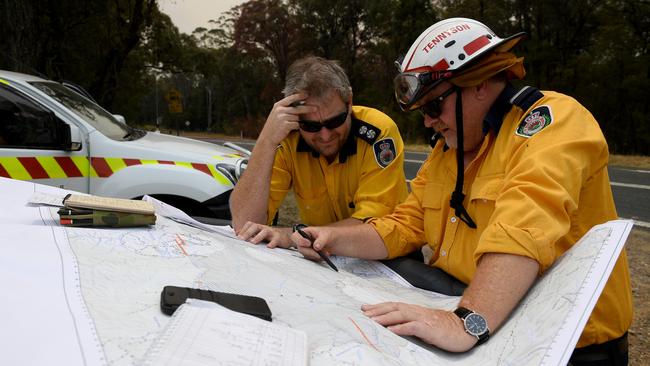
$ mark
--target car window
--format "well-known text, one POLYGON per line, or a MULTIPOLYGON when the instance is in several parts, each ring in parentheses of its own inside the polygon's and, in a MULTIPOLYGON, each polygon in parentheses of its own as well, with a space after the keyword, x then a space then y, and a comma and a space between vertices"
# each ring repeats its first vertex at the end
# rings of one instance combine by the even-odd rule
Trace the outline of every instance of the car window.
POLYGON ((127 127, 116 120, 112 115, 96 104, 61 84, 53 82, 29 82, 32 85, 64 105, 73 112, 109 138, 116 140, 124 140, 126 136, 130 135, 130 131, 127 127))
POLYGON ((0 84, 0 147, 6 148, 58 149, 62 147, 58 137, 59 130, 57 124, 63 124, 52 112, 45 109, 30 100, 7 86, 0 84))

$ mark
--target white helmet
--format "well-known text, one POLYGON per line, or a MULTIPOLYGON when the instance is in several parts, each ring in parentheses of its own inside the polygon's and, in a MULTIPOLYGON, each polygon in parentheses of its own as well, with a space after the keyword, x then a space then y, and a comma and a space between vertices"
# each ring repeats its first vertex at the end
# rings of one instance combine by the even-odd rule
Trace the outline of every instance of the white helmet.
POLYGON ((466 18, 450 18, 436 23, 424 31, 412 45, 402 61, 397 64, 400 73, 394 80, 396 98, 402 110, 409 110, 416 109, 420 106, 418 101, 438 84, 443 81, 458 75, 475 61, 491 51, 506 52, 516 45, 526 34, 522 32, 504 39, 500 38, 490 29, 480 22, 466 18))

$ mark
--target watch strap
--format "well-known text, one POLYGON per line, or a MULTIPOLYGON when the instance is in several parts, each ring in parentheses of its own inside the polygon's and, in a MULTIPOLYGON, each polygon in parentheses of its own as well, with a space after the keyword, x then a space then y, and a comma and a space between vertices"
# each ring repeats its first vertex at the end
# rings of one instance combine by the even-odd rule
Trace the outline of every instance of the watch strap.
POLYGON ((473 312, 473 311, 463 307, 458 307, 458 308, 454 310, 454 312, 457 316, 463 320, 464 320, 466 316, 473 312))
MULTIPOLYGON (((465 328, 465 318, 469 315, 473 313, 474 313, 478 315, 481 315, 469 309, 463 307, 459 307, 453 311, 462 321, 463 319, 463 325, 465 328)), ((489 338, 489 328, 488 326, 484 332, 476 336, 478 340, 476 344, 477 345, 479 345, 485 343, 489 338)), ((466 331, 467 333, 467 329, 465 329, 466 331)), ((470 334, 469 331, 468 334, 470 334)))

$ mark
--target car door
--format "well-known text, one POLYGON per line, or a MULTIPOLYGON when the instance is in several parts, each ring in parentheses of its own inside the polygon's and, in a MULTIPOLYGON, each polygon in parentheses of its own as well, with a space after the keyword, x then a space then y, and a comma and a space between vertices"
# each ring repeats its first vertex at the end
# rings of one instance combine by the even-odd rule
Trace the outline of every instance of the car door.
POLYGON ((54 112, 42 104, 24 94, 7 83, 0 83, 0 176, 20 180, 29 180, 34 182, 82 192, 88 192, 89 166, 87 155, 87 146, 78 146, 76 151, 71 151, 70 134, 70 126, 54 112))

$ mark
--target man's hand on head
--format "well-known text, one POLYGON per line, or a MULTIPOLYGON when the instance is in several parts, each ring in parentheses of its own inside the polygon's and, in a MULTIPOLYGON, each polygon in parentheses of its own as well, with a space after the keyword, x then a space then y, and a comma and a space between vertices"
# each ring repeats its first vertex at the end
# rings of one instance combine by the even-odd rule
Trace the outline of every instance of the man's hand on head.
POLYGON ((293 94, 275 103, 267 118, 262 131, 259 136, 258 141, 272 144, 275 148, 291 131, 299 129, 299 115, 309 113, 316 111, 316 107, 297 103, 302 101, 309 96, 301 92, 297 94, 293 94))

